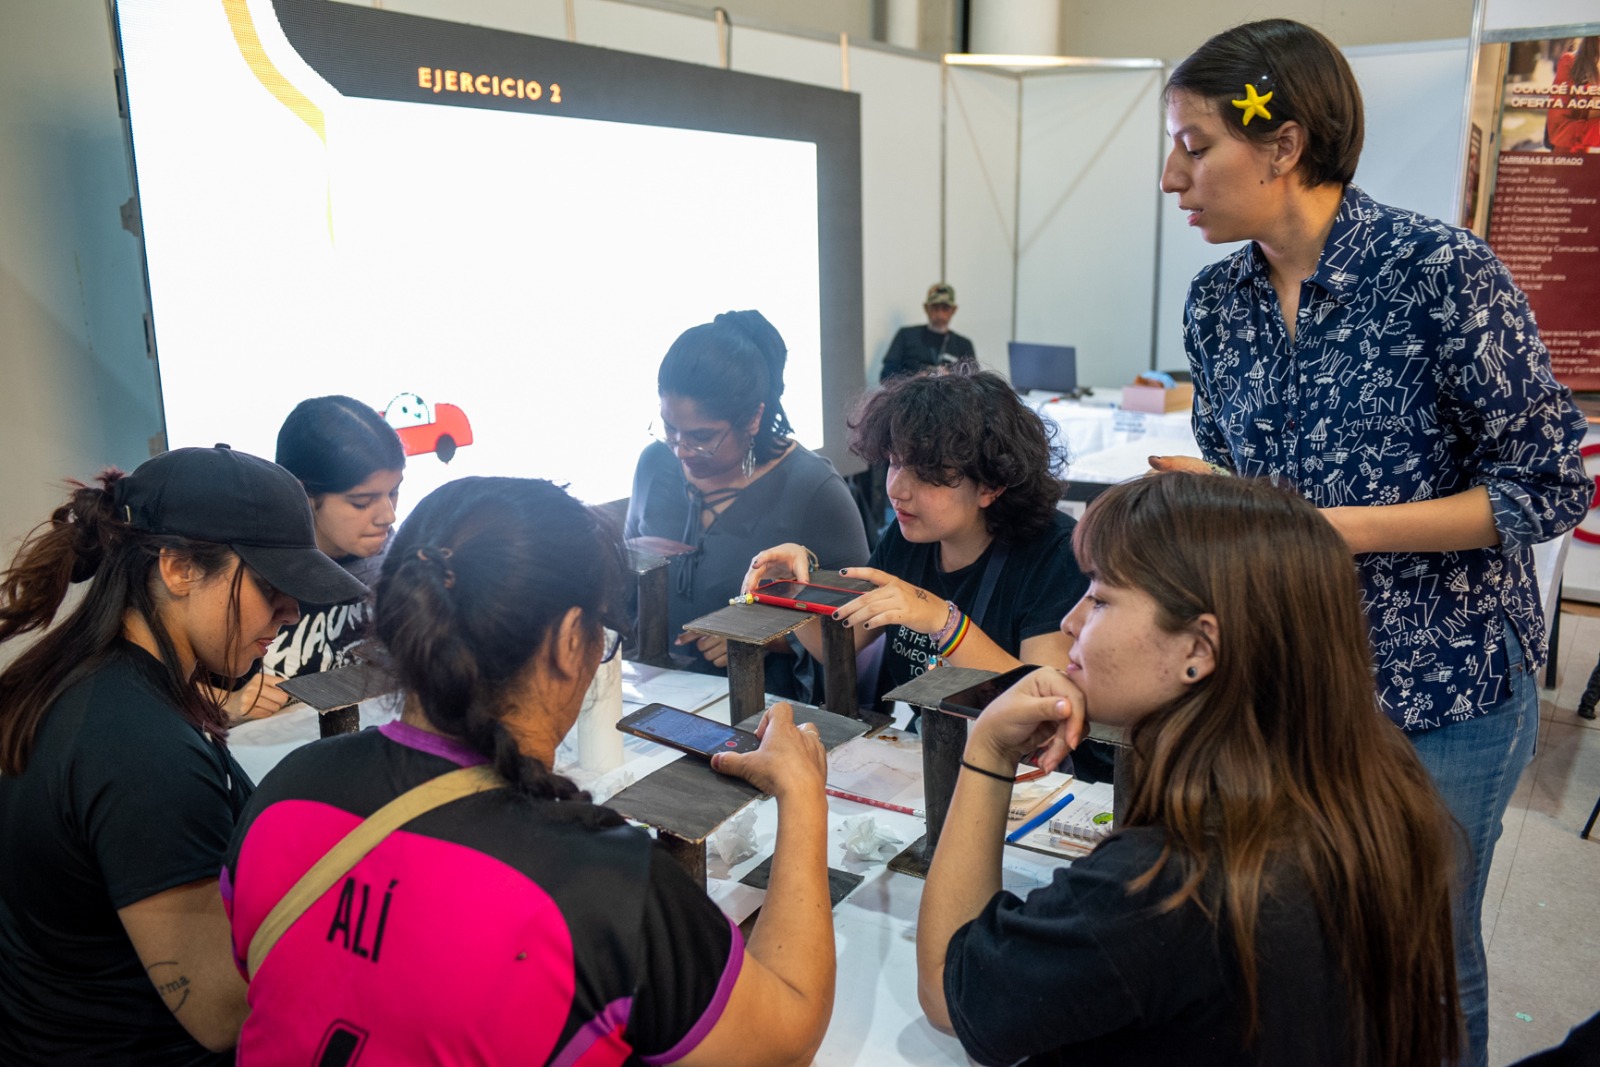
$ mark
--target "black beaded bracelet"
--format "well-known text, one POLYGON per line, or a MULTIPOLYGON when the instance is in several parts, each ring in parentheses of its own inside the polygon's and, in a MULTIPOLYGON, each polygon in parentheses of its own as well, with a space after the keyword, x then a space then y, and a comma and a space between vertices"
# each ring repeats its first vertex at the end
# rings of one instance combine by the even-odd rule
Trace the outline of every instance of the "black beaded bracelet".
POLYGON ((987 777, 1010 784, 1014 784, 1014 777, 989 770, 972 764, 964 759, 959 762, 961 767, 987 777))

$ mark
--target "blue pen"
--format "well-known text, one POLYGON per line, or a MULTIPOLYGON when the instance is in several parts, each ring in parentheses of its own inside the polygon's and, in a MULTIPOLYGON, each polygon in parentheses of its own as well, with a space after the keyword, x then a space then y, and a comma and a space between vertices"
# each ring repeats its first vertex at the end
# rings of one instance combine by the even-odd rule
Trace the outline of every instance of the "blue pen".
POLYGON ((1060 811, 1074 799, 1073 793, 1067 793, 1046 809, 1029 820, 1005 838, 1006 843, 1014 843, 1028 833, 1034 830, 1060 811))

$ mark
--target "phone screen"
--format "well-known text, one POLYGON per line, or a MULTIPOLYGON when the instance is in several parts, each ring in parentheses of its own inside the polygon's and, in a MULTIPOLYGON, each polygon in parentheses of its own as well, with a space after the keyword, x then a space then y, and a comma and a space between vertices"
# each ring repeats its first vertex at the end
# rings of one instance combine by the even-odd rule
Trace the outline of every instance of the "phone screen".
POLYGON ((943 698, 939 706, 941 710, 969 717, 976 717, 997 697, 1030 673, 1040 669, 1037 665, 1022 664, 1018 667, 943 698))
POLYGON ((775 581, 760 584, 755 588, 755 592, 788 599, 820 604, 832 607, 842 607, 863 594, 855 591, 793 581, 775 581))
POLYGON ((759 740, 754 734, 678 709, 659 704, 652 704, 621 719, 617 725, 618 729, 694 754, 709 758, 715 752, 749 752, 759 747, 759 740))

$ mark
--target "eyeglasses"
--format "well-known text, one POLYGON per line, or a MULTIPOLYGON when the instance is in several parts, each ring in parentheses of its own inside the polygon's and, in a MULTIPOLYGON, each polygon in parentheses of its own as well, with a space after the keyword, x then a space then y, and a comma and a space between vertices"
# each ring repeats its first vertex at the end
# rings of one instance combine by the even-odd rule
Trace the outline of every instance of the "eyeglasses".
POLYGON ((652 423, 649 429, 651 436, 677 451, 682 451, 694 456, 705 457, 715 454, 732 431, 731 425, 715 436, 714 440, 708 440, 708 435, 714 432, 706 430, 692 431, 687 435, 658 421, 652 423))
POLYGON ((622 633, 607 627, 603 629, 604 638, 603 653, 600 664, 608 663, 616 657, 621 647, 622 633))

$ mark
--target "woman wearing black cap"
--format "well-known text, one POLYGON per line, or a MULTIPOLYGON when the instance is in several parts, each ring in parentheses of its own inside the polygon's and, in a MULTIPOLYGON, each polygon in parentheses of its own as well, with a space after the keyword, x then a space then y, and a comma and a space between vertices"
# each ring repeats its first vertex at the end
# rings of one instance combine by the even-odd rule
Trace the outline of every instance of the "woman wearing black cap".
POLYGON ((241 677, 298 609, 295 601, 330 602, 361 596, 363 586, 317 549, 306 495, 295 477, 273 463, 222 447, 168 451, 127 475, 108 469, 95 487, 78 484, 67 502, 26 542, 0 580, 0 645, 36 630, 44 633, 0 675, 0 932, 0 1062, 228 1063, 245 1011, 244 986, 233 966, 217 878, 235 819, 254 787, 225 748, 226 714, 202 677, 241 677), (51 625, 72 583, 88 586, 66 619, 51 625))

